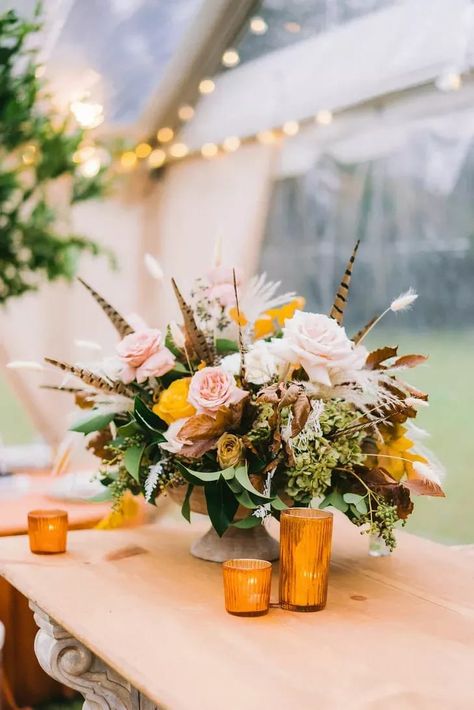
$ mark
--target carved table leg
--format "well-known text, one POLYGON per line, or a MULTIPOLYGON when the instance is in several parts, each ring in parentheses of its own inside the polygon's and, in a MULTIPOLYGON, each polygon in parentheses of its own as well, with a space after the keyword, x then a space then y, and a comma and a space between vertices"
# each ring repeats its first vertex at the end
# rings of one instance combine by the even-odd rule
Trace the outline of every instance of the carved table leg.
POLYGON ((131 686, 129 682, 114 671, 34 604, 30 603, 39 630, 35 640, 35 652, 41 666, 46 673, 61 683, 81 693, 85 700, 82 710, 160 710, 157 706, 131 686))

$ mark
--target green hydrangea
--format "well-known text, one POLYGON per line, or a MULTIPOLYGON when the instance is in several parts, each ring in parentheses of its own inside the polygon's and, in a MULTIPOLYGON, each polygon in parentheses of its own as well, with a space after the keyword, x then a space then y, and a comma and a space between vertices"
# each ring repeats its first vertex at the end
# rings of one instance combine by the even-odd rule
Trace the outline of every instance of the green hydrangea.
POLYGON ((294 466, 287 469, 286 493, 296 501, 300 501, 323 495, 331 483, 332 472, 337 467, 347 467, 362 463, 364 458, 360 444, 365 435, 360 431, 333 436, 336 431, 346 429, 359 415, 349 405, 338 400, 324 402, 324 408, 319 418, 319 427, 316 418, 311 417, 301 433, 290 440, 294 458, 294 466))

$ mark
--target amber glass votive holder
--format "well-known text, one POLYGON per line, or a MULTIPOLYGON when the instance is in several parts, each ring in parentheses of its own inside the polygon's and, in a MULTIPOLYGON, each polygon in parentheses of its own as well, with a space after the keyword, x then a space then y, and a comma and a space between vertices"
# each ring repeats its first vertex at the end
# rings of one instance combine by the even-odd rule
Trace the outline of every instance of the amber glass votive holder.
POLYGON ((268 613, 270 598, 272 566, 270 562, 257 559, 232 559, 223 563, 224 594, 226 611, 232 615, 251 617, 264 615, 268 613))
POLYGON ((308 612, 321 610, 325 607, 327 598, 329 565, 331 550, 333 519, 332 513, 326 511, 306 508, 292 508, 281 512, 280 521, 280 576, 279 591, 281 608, 293 611, 308 612))
POLYGON ((68 515, 66 511, 53 509, 55 510, 36 510, 28 512, 28 529, 30 548, 31 552, 38 554, 54 554, 63 553, 66 551, 68 520, 68 515))

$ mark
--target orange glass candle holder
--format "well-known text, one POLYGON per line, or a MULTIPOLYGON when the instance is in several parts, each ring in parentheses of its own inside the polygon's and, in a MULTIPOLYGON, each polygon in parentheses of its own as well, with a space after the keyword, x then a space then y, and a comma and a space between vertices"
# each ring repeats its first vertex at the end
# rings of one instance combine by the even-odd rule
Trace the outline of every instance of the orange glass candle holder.
POLYGON ((280 521, 280 606, 284 609, 304 612, 317 611, 325 608, 327 597, 329 564, 331 551, 333 516, 331 512, 305 508, 292 508, 281 512, 280 521))
POLYGON ((66 549, 68 522, 68 515, 66 511, 60 510, 36 510, 28 512, 28 529, 30 548, 31 552, 38 554, 53 554, 64 553, 66 549))
POLYGON ((228 613, 239 616, 260 616, 268 613, 270 597, 272 566, 270 562, 256 559, 234 559, 223 562, 223 570, 225 606, 228 613))

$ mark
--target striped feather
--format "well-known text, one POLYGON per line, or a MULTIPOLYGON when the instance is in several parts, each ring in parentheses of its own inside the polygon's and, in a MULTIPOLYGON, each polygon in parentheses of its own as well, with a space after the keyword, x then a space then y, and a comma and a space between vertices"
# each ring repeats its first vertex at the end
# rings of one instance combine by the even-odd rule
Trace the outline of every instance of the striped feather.
POLYGON ((372 327, 379 317, 380 316, 376 315, 371 318, 367 324, 354 335, 351 339, 356 346, 366 334, 372 327))
POLYGON ((351 278, 353 265, 360 242, 360 239, 356 243, 342 280, 340 284, 330 313, 330 317, 336 320, 339 325, 343 325, 344 312, 347 302, 347 300, 351 278))
POLYGON ((198 328, 192 308, 185 301, 174 279, 172 279, 173 288, 183 317, 187 340, 191 348, 198 358, 210 366, 216 361, 217 355, 214 347, 208 341, 203 331, 198 328))
POLYGON ((246 377, 245 356, 245 349, 243 339, 239 304, 238 293, 235 270, 234 268, 233 273, 233 283, 235 298, 236 309, 237 313, 238 335, 238 339, 240 358, 240 377, 244 382, 246 377))
POLYGON ((78 378, 87 385, 108 394, 116 393, 128 397, 133 396, 133 394, 123 383, 119 382, 111 384, 103 378, 84 368, 50 358, 46 357, 45 362, 73 375, 78 378))
POLYGON ((107 316, 119 334, 122 338, 134 332, 134 330, 114 307, 110 304, 87 283, 82 278, 78 278, 81 284, 88 290, 107 316))

